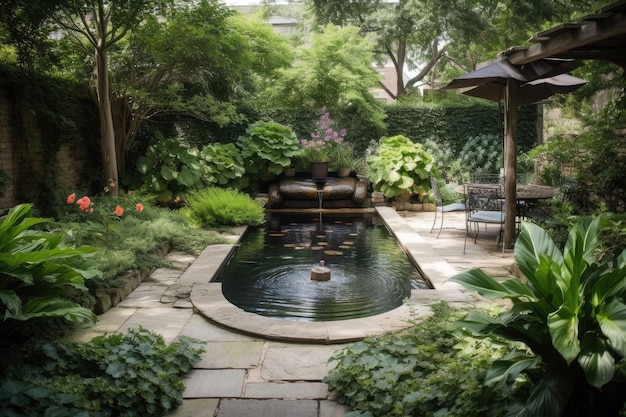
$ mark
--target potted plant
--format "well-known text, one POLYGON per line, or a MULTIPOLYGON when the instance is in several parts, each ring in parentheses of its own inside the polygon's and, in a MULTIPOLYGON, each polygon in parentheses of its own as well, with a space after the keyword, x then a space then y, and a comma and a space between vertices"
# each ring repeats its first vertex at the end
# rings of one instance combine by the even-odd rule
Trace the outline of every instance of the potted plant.
POLYGON ((327 177, 330 164, 333 168, 337 168, 337 157, 342 150, 345 143, 344 139, 346 135, 346 129, 337 130, 333 127, 336 123, 330 116, 325 107, 322 107, 322 114, 315 124, 315 128, 311 134, 309 139, 304 139, 300 141, 302 148, 300 156, 301 165, 309 165, 311 168, 312 178, 322 178, 327 177))
POLYGON ((367 177, 377 191, 381 191, 385 197, 390 198, 402 195, 408 195, 425 192, 430 188, 429 178, 435 167, 433 156, 420 144, 414 143, 405 136, 400 135, 391 137, 384 137, 380 140, 376 151, 366 158, 367 167, 366 172, 367 177))

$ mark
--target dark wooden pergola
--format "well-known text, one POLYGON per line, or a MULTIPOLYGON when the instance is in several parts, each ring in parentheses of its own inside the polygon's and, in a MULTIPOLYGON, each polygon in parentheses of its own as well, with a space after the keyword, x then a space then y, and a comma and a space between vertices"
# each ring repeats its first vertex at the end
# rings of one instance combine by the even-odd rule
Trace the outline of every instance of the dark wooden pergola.
MULTIPOLYGON (((585 16, 574 22, 562 24, 536 34, 529 41, 530 45, 513 47, 501 53, 501 59, 508 59, 511 63, 520 65, 533 62, 543 58, 559 58, 581 60, 603 60, 617 64, 626 70, 626 0, 622 0, 607 5, 596 13, 585 16)), ((515 239, 515 220, 516 207, 515 203, 516 185, 518 105, 512 103, 518 103, 519 81, 509 79, 505 90, 504 107, 505 143, 504 160, 506 201, 505 205, 506 217, 504 244, 510 247, 515 239)))

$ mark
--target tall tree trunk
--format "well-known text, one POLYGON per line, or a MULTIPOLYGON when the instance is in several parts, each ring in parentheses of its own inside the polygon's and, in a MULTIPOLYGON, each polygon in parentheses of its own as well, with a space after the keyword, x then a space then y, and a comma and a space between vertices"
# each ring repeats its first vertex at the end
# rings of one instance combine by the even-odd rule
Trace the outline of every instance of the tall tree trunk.
MULTIPOLYGON (((115 134, 111 109, 110 92, 110 87, 108 73, 107 50, 102 39, 96 50, 96 75, 97 79, 96 86, 100 123, 102 162, 105 186, 112 182, 118 185, 118 168, 116 154, 115 134)), ((113 187, 109 187, 110 193, 117 195, 118 186, 113 187)))

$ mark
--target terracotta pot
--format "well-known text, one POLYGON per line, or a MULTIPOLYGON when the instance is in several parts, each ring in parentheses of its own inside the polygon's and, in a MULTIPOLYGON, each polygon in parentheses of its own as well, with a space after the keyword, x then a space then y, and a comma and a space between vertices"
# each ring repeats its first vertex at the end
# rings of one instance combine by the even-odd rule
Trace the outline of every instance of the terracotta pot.
POLYGON ((311 177, 314 179, 323 179, 328 177, 328 162, 317 161, 309 163, 311 164, 311 177))

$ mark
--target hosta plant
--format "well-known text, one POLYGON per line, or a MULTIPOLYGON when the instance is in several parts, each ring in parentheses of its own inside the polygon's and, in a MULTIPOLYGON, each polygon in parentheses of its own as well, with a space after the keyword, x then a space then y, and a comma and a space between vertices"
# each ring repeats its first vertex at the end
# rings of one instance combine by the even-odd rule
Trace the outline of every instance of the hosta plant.
POLYGON ((534 380, 534 385, 525 403, 511 405, 511 415, 532 417, 579 416, 619 416, 626 400, 626 258, 626 249, 615 259, 597 260, 599 219, 582 218, 570 231, 566 245, 562 253, 543 229, 531 223, 524 223, 514 249, 515 259, 527 280, 514 278, 499 282, 477 268, 460 274, 451 279, 489 299, 508 299, 513 303, 510 310, 496 316, 478 312, 470 313, 461 324, 469 330, 484 335, 501 337, 525 343, 529 350, 515 352, 495 362, 486 377, 485 384, 488 392, 506 388, 522 375, 534 380))
POLYGON ((421 193, 429 189, 429 177, 435 168, 435 160, 422 144, 414 143, 405 136, 399 135, 391 137, 385 137, 381 139, 375 152, 367 157, 366 161, 367 165, 366 176, 376 189, 382 192, 386 197, 391 198, 404 193, 421 193))
POLYGON ((272 174, 277 175, 282 173, 284 168, 292 165, 292 159, 299 155, 301 149, 299 141, 292 129, 288 127, 272 121, 257 121, 248 127, 245 135, 240 136, 237 140, 237 144, 245 161, 245 165, 246 173, 252 177, 263 180, 267 180, 272 174))
POLYGON ((9 341, 27 327, 29 322, 62 318, 75 323, 95 323, 96 319, 92 311, 79 305, 69 298, 73 291, 87 292, 84 281, 99 274, 85 256, 95 252, 95 248, 85 246, 72 248, 65 245, 62 234, 54 234, 36 229, 40 225, 50 221, 33 216, 30 204, 22 204, 11 209, 0 221, 0 340, 9 341))
POLYGON ((176 138, 166 138, 161 134, 157 132, 156 137, 157 141, 148 147, 145 155, 138 158, 136 166, 140 176, 141 190, 156 196, 157 201, 164 202, 172 202, 184 199, 187 192, 201 189, 208 184, 204 177, 204 167, 200 159, 198 150, 184 144, 176 138))
POLYGON ((206 145, 202 150, 200 154, 201 159, 205 167, 205 176, 211 185, 227 188, 244 189, 248 184, 248 179, 245 175, 244 160, 239 149, 232 143, 225 144, 219 143, 206 145))

